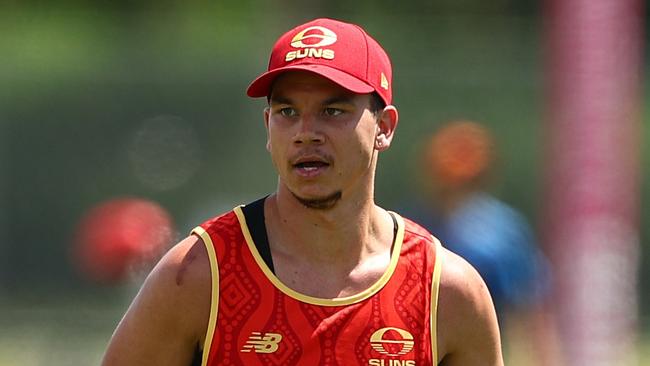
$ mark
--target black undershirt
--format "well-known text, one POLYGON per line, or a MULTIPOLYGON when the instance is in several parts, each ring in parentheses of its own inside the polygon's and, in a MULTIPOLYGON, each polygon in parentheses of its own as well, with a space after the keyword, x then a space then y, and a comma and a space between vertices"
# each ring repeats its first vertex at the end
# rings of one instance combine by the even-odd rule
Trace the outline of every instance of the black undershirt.
POLYGON ((253 241, 261 257, 270 270, 275 274, 271 252, 265 223, 264 208, 264 202, 267 197, 264 197, 244 206, 241 208, 245 218, 247 226, 253 241))
POLYGON ((202 360, 202 351, 201 347, 197 344, 191 365, 189 366, 201 366, 202 360))

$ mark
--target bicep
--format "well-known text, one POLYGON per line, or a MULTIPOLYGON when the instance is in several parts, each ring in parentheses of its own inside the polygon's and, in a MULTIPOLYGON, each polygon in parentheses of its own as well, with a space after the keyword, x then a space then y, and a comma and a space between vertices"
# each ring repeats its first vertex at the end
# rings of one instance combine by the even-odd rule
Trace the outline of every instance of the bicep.
POLYGON ((177 277, 182 265, 175 248, 165 256, 148 277, 116 329, 110 341, 102 363, 103 366, 124 365, 156 365, 185 366, 190 365, 199 341, 200 328, 198 320, 200 317, 190 305, 196 301, 188 298, 188 286, 178 286, 177 277))
POLYGON ((467 262, 456 256, 449 253, 442 275, 441 282, 438 332, 442 334, 444 341, 441 366, 503 366, 500 336, 496 315, 492 301, 486 285, 476 271, 467 262))

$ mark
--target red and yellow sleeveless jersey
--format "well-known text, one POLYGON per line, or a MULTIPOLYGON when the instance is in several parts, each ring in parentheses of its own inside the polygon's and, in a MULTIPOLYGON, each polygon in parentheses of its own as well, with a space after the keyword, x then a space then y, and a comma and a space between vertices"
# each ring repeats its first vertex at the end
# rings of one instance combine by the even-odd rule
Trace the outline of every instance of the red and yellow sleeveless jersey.
POLYGON ((316 298, 299 293, 286 286, 274 275, 261 257, 252 239, 241 208, 237 207, 232 211, 208 221, 193 230, 193 234, 200 236, 206 246, 210 260, 212 275, 212 303, 207 333, 202 354, 202 366, 230 365, 261 366, 281 365, 330 366, 370 365, 383 366, 436 365, 436 313, 441 264, 440 243, 421 227, 393 213, 397 223, 397 228, 389 267, 378 281, 365 291, 349 297, 330 299, 316 298))

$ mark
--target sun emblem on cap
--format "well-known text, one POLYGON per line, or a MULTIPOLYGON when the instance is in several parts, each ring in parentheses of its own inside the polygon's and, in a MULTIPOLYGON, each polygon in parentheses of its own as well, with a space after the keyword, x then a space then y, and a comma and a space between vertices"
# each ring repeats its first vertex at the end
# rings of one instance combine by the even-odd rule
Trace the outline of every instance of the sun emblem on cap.
POLYGON ((291 46, 296 48, 317 47, 325 47, 334 44, 337 40, 337 35, 329 29, 321 26, 312 26, 305 29, 295 35, 291 41, 291 46))

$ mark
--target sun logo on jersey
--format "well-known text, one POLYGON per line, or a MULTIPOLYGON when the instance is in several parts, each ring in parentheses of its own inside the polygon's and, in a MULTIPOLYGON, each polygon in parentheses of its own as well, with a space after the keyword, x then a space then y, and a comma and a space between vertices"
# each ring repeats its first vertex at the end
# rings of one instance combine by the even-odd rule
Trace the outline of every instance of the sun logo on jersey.
POLYGON ((282 340, 282 335, 277 333, 264 333, 263 335, 259 332, 252 332, 247 341, 244 345, 240 352, 251 352, 269 354, 267 353, 272 353, 278 350, 280 341, 282 340))
POLYGON ((373 349, 379 353, 390 356, 400 356, 409 353, 414 347, 414 343, 412 334, 405 330, 394 327, 386 327, 378 330, 373 333, 370 338, 370 343, 373 349), (390 332, 393 334, 389 337, 386 337, 386 333, 390 332))

